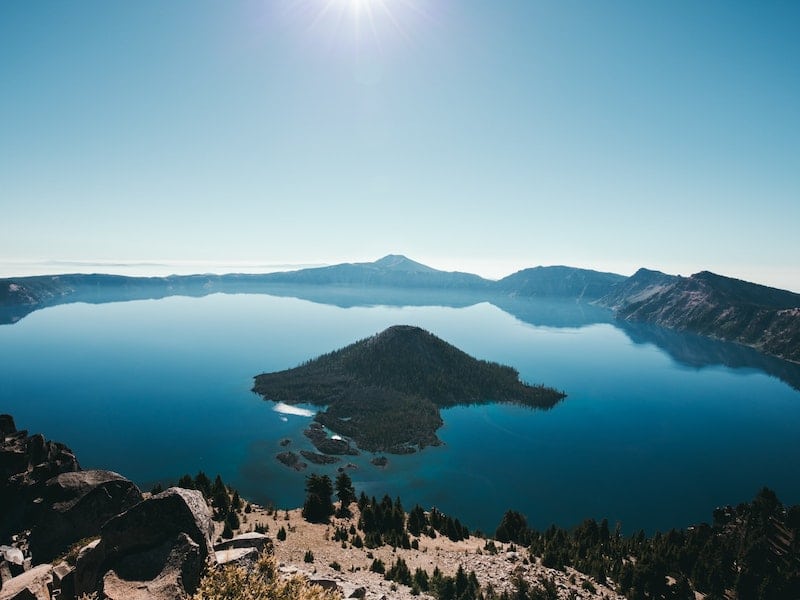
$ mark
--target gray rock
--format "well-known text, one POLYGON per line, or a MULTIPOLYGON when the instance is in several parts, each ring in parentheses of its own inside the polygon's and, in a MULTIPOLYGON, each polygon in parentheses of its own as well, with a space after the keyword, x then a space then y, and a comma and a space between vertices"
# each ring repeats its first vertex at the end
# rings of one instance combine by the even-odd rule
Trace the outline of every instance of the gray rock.
POLYGON ((310 579, 309 582, 310 584, 317 585, 321 587, 326 590, 337 591, 341 591, 336 581, 328 579, 310 579))
POLYGON ((14 420, 12 416, 8 414, 0 414, 0 435, 4 436, 16 432, 16 428, 14 420))
POLYGON ((22 566, 24 562, 24 553, 19 549, 12 546, 2 545, 0 548, 0 558, 11 564, 22 566))
POLYGON ((351 598, 355 598, 362 599, 366 597, 366 588, 362 586, 363 587, 358 587, 352 591, 348 597, 351 598))
POLYGON ((49 561, 68 549, 70 545, 82 539, 98 535, 103 524, 141 501, 142 493, 131 481, 112 471, 91 470, 85 471, 64 473, 48 480, 41 489, 42 506, 40 514, 30 536, 30 550, 35 562, 40 563, 49 561))
POLYGON ((0 589, 13 577, 8 563, 0 559, 0 589))
POLYGON ((185 533, 180 533, 173 539, 167 539, 159 546, 146 551, 129 554, 117 561, 114 567, 104 574, 99 590, 101 597, 111 600, 172 600, 186 597, 198 587, 205 561, 201 556, 201 547, 185 533))
POLYGON ((171 488, 136 505, 127 511, 111 519, 102 527, 100 542, 93 548, 81 553, 77 562, 75 580, 77 594, 100 591, 107 596, 117 598, 174 598, 193 593, 199 584, 200 574, 207 560, 215 561, 211 541, 213 526, 211 512, 200 491, 171 488), (182 592, 177 596, 173 594, 179 588, 182 592))
POLYGON ((244 567, 249 567, 255 564, 261 553, 259 550, 253 547, 245 547, 241 548, 232 548, 215 551, 215 558, 218 565, 232 564, 244 567))
POLYGON ((44 564, 36 567, 7 581, 0 590, 0 600, 51 600, 49 586, 52 584, 53 578, 52 574, 53 568, 51 564, 44 564))
POLYGON ((0 539, 4 539, 15 533, 29 528, 36 523, 41 504, 35 502, 43 482, 61 473, 80 470, 78 462, 71 450, 62 444, 45 440, 41 435, 28 436, 26 431, 16 431, 12 419, 8 416, 0 427, 3 432, 0 436, 0 539))
POLYGON ((231 539, 219 543, 214 546, 214 551, 221 551, 231 549, 253 548, 262 551, 271 547, 271 540, 267 535, 255 532, 248 532, 250 533, 241 534, 231 539))
POLYGON ((74 576, 75 568, 67 563, 63 561, 53 567, 53 578, 52 589, 54 597, 57 590, 59 598, 75 598, 74 576))

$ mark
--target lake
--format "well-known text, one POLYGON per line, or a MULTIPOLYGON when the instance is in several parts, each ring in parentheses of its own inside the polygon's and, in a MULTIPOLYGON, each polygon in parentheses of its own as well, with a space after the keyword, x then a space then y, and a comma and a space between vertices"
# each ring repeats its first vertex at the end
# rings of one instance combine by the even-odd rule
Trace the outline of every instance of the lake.
POLYGON ((302 434, 310 417, 280 413, 249 390, 256 373, 285 369, 400 323, 420 326, 474 356, 517 367, 523 380, 563 389, 569 397, 547 412, 499 404, 446 409, 439 435, 445 444, 408 456, 391 456, 385 470, 370 465, 370 453, 355 458, 358 469, 349 472, 359 493, 400 495, 408 510, 416 503, 437 507, 473 528, 493 531, 507 507, 525 513, 532 527, 571 526, 588 517, 621 523, 624 531, 667 529, 710 519, 714 506, 749 501, 764 484, 774 489, 784 503, 800 503, 800 368, 741 347, 639 325, 617 324, 606 310, 573 302, 499 299, 475 304, 459 298, 428 306, 376 304, 333 292, 325 304, 325 294, 315 289, 314 302, 285 295, 244 294, 93 304, 66 304, 34 312, 15 324, 0 326, 0 412, 12 413, 19 427, 65 443, 75 451, 83 468, 106 468, 122 473, 147 490, 156 482, 175 482, 182 473, 218 473, 250 500, 283 508, 302 505, 304 478, 309 472, 336 474, 336 465, 295 472, 275 460, 282 437, 293 439, 290 449, 313 448, 302 434))

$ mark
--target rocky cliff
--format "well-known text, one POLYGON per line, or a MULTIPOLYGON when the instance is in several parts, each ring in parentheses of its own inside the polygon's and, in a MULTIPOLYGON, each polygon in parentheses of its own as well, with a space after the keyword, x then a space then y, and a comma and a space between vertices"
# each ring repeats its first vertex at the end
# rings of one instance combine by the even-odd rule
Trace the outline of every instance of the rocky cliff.
POLYGON ((800 295, 790 292, 722 276, 705 271, 688 277, 675 277, 652 271, 641 270, 599 302, 616 310, 617 317, 624 320, 646 322, 680 331, 687 331, 714 338, 749 345, 766 354, 800 363, 800 295))
POLYGON ((66 446, 17 429, 10 414, 0 416, 0 600, 52 599, 68 600, 86 594, 118 600, 184 598, 195 590, 207 565, 214 563, 211 512, 201 492, 174 488, 146 499, 134 484, 119 474, 108 471, 82 470, 72 452, 66 446))

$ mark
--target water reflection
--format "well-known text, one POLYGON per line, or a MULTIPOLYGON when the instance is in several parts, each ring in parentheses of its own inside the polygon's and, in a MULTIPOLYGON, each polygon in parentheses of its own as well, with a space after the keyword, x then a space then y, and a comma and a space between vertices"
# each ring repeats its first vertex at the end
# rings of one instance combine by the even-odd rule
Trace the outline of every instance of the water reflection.
POLYGON ((788 384, 795 389, 800 390, 800 365, 762 354, 752 348, 738 344, 716 340, 690 333, 676 331, 645 323, 630 322, 623 320, 615 320, 614 325, 621 329, 636 344, 652 344, 665 352, 680 365, 696 369, 700 369, 712 366, 723 366, 734 369, 752 369, 759 370, 788 384))
POLYGON ((651 325, 615 319, 612 311, 592 304, 571 299, 547 298, 523 298, 477 290, 412 289, 350 286, 333 286, 271 283, 247 275, 207 276, 203 275, 132 279, 116 276, 97 275, 93 276, 63 276, 59 278, 70 290, 69 295, 57 296, 37 305, 0 305, 0 325, 14 324, 34 311, 62 304, 79 302, 97 304, 177 296, 200 297, 215 293, 234 294, 260 294, 305 300, 318 304, 346 308, 383 306, 396 307, 423 307, 432 306, 463 308, 488 302, 522 322, 536 327, 579 328, 601 323, 611 324, 620 329, 636 344, 652 344, 664 351, 679 364, 697 369, 713 366, 723 366, 735 369, 756 369, 775 377, 800 391, 800 365, 764 355, 749 347, 651 325))

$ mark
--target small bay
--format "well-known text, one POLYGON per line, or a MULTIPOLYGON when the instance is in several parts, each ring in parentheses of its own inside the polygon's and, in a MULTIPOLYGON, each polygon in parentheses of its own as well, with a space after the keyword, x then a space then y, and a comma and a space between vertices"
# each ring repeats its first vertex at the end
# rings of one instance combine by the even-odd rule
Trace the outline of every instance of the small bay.
POLYGON ((312 301, 287 296, 218 294, 199 298, 180 297, 104 304, 67 304, 34 312, 15 324, 0 326, 0 412, 13 413, 18 426, 70 445, 84 467, 118 470, 147 490, 155 481, 175 481, 184 472, 218 474, 252 500, 288 508, 302 504, 304 477, 311 472, 334 473, 350 461, 358 468, 348 470, 359 492, 400 495, 406 505, 436 506, 473 526, 492 531, 507 507, 521 510, 534 527, 571 526, 588 517, 621 523, 625 531, 667 529, 709 519, 713 506, 750 500, 762 485, 771 486, 785 503, 800 503, 800 446, 796 442, 800 426, 800 368, 739 347, 658 329, 616 323, 607 311, 569 301, 452 302, 447 306, 398 306, 353 302, 326 303, 320 293, 312 301), (287 450, 313 449, 302 433, 311 418, 297 411, 279 411, 250 391, 255 374, 288 368, 397 324, 419 325, 475 357, 515 366, 523 380, 563 389, 569 396, 550 411, 504 405, 462 406, 443 410, 442 445, 408 456, 390 456, 387 468, 371 466, 368 452, 330 466, 312 465, 298 473, 275 460, 282 438, 292 439, 287 450))

